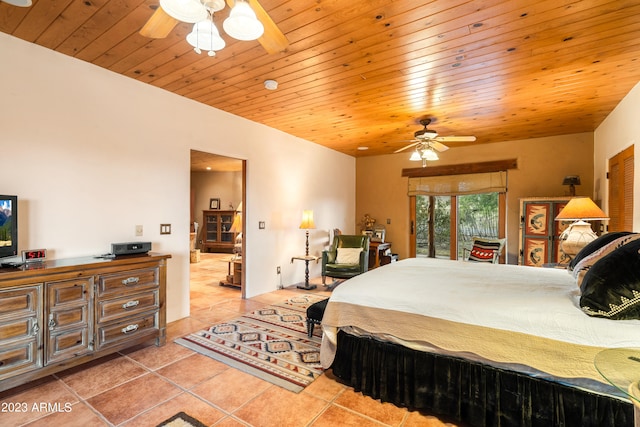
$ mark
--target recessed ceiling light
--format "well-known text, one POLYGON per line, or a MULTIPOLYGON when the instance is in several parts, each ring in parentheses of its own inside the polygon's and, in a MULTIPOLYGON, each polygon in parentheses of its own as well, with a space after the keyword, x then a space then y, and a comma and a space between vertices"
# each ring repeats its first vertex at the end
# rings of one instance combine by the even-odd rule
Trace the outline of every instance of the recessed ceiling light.
POLYGON ((357 150, 361 151, 365 151, 369 149, 369 147, 367 146, 359 146, 358 145, 357 150))
POLYGON ((207 170, 209 170, 210 172, 211 169, 212 168, 207 166, 206 169, 207 170))

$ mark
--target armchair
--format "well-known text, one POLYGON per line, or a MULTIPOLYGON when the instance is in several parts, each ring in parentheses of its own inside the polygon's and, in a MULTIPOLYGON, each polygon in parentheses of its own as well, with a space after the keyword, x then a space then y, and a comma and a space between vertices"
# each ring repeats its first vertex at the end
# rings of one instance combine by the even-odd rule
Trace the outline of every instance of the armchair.
POLYGON ((368 270, 369 258, 369 237, 365 235, 336 235, 330 248, 322 252, 322 282, 326 287, 326 277, 347 279, 363 273, 368 270))
POLYGON ((506 239, 501 239, 478 237, 472 237, 472 248, 463 248, 463 258, 465 261, 497 263, 505 245, 506 239))

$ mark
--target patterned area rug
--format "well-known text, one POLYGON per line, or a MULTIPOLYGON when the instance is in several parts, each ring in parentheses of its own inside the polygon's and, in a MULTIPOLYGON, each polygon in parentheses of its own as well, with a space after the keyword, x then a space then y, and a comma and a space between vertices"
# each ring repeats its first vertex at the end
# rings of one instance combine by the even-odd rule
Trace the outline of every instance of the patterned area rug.
POLYGON ((199 331, 178 339, 175 342, 241 370, 298 393, 323 373, 320 363, 321 331, 319 327, 314 328, 314 337, 308 338, 306 327, 306 310, 310 305, 328 297, 315 295, 302 295, 277 304, 259 309, 227 322, 214 325, 207 329, 199 331))
POLYGON ((206 427, 203 423, 183 412, 179 412, 179 413, 158 425, 157 427, 206 427))

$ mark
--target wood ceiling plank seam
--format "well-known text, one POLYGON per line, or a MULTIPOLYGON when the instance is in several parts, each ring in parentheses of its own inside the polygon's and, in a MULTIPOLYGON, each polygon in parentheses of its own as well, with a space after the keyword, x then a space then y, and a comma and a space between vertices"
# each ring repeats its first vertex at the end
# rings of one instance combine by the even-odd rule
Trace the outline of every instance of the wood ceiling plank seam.
MULTIPOLYGON (((585 62, 589 63, 589 65, 593 65, 594 64, 590 64, 593 62, 591 57, 589 57, 585 62)), ((478 79, 478 75, 474 75, 474 77, 470 77, 471 81, 476 80, 478 79)), ((498 70, 496 70, 490 69, 492 70, 488 70, 487 73, 494 73, 498 70)), ((527 63, 523 65, 520 66, 524 67, 528 67, 527 63)), ((485 61, 484 66, 486 68, 488 68, 487 64, 485 61)), ((297 96, 301 95, 303 95, 299 92, 298 92, 297 96)), ((458 75, 458 79, 460 76, 461 75, 458 75)), ((360 91, 362 90, 361 88, 360 91)))
POLYGON ((136 7, 145 0, 109 0, 93 14, 69 37, 57 46, 56 51, 73 57, 84 49, 117 22, 118 19, 126 15, 131 6, 136 7))
POLYGON ((88 45, 76 53, 75 57, 92 63, 98 58, 109 55, 109 52, 124 44, 133 37, 136 41, 133 43, 149 42, 149 40, 144 38, 138 34, 140 29, 139 23, 148 13, 148 9, 143 0, 139 4, 135 5, 132 9, 120 16, 88 45))
POLYGON ((38 38, 56 18, 68 5, 73 0, 65 0, 57 2, 47 1, 35 2, 28 10, 28 12, 11 34, 26 41, 35 42, 38 38))
MULTIPOLYGON (((328 51, 331 55, 331 53, 333 49, 327 49, 327 53, 328 51)), ((359 25, 355 25, 354 29, 359 29, 359 25)), ((253 69, 250 64, 248 64, 247 67, 253 69)), ((292 59, 290 57, 286 59, 289 61, 292 59)), ((303 69, 308 67, 306 67, 302 66, 303 69)), ((465 3, 467 3, 466 1, 465 3)))
POLYGON ((9 34, 13 34, 16 30, 26 18, 30 11, 29 8, 16 7, 5 2, 0 2, 0 31, 9 34))
POLYGON ((83 22, 97 12, 100 8, 104 6, 107 0, 95 0, 88 4, 84 2, 70 1, 65 9, 56 16, 54 21, 44 29, 44 30, 38 37, 35 42, 40 45, 56 51, 58 46, 68 38, 81 26, 83 22), (67 16, 78 17, 77 19, 68 19, 67 16))

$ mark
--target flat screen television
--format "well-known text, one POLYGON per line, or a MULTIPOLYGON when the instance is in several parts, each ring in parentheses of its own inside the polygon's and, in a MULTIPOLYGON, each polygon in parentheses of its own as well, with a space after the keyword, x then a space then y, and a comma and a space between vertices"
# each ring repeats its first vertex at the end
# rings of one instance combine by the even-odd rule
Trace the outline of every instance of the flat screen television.
POLYGON ((18 221, 17 208, 18 210, 17 196, 0 195, 0 258, 7 257, 16 256, 18 252, 18 241, 17 237, 18 233, 17 223, 18 221))

